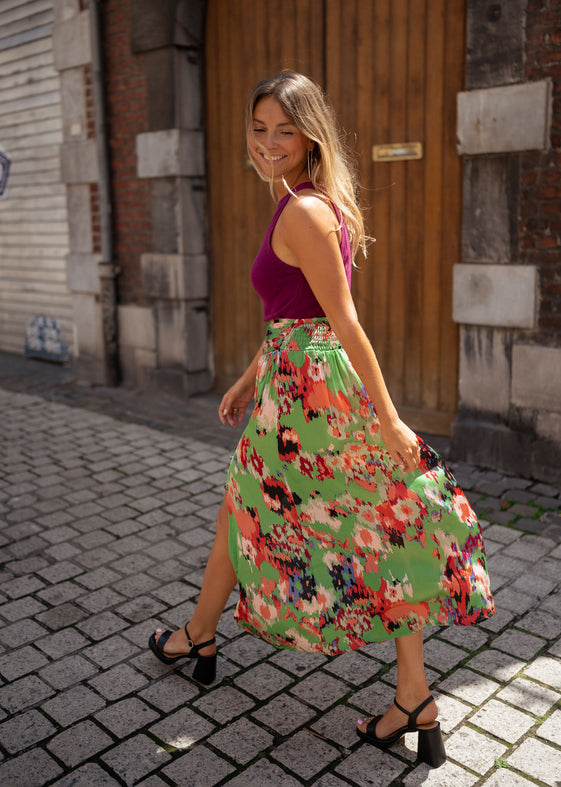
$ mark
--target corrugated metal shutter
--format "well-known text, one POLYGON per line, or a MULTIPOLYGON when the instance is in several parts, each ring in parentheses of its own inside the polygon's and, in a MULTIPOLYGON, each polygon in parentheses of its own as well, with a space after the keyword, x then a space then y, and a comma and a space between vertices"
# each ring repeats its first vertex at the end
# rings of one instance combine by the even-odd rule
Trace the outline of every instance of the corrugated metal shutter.
POLYGON ((61 183, 59 150, 62 139, 62 113, 59 74, 54 68, 52 33, 54 13, 52 0, 0 0, 0 146, 12 161, 5 195, 0 201, 0 349, 20 353, 25 349, 26 324, 40 315, 47 316, 50 329, 62 327, 62 342, 71 347, 72 325, 71 297, 66 286, 65 256, 68 252, 68 225, 65 186, 61 183))

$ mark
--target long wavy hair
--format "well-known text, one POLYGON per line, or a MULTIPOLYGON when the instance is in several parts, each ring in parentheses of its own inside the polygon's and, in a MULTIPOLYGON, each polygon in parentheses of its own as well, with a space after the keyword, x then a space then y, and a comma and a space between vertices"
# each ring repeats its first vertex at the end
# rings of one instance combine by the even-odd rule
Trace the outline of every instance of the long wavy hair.
MULTIPOLYGON (((253 118, 256 105, 264 97, 273 97, 278 101, 284 112, 300 131, 313 142, 313 147, 308 156, 308 175, 315 188, 326 195, 339 209, 343 215, 349 232, 353 257, 360 247, 366 257, 366 242, 371 239, 366 236, 362 214, 356 199, 357 180, 355 170, 338 129, 334 111, 321 88, 309 78, 299 73, 284 69, 276 75, 258 83, 252 92, 247 105, 246 124, 248 138, 253 135, 253 118)), ((271 176, 263 175, 248 144, 248 153, 253 166, 260 177, 270 183, 271 191, 274 197, 274 182, 271 176)))

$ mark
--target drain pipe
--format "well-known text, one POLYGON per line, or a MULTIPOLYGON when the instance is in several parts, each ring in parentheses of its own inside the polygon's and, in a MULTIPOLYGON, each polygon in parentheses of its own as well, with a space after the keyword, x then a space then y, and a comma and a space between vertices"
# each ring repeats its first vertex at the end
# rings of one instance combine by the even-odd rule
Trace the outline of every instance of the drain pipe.
POLYGON ((101 260, 98 264, 98 272, 102 321, 104 353, 105 377, 107 386, 117 386, 120 381, 120 372, 117 309, 117 286, 116 277, 118 272, 113 260, 112 229, 112 211, 110 185, 110 172, 106 124, 102 45, 100 29, 100 0, 89 0, 92 61, 92 85, 94 116, 94 126, 97 149, 98 171, 98 191, 100 230, 101 260))

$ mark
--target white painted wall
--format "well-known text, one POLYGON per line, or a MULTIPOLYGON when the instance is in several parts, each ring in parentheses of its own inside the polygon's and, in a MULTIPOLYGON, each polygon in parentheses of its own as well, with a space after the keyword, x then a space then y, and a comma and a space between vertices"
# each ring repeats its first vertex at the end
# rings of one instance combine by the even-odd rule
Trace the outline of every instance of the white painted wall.
POLYGON ((62 340, 72 349, 72 305, 66 282, 66 255, 69 249, 66 192, 60 173, 60 145, 62 141, 62 115, 59 73, 54 69, 52 31, 54 21, 53 0, 0 0, 0 146, 11 159, 11 168, 6 194, 0 201, 0 350, 23 353, 25 345, 26 321, 41 313, 63 324, 62 340))

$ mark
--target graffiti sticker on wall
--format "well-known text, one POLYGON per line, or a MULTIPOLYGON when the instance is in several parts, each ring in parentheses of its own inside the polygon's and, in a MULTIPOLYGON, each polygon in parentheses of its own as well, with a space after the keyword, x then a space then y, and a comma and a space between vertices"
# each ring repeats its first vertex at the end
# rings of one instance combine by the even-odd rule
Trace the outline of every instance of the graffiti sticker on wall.
POLYGON ((37 315, 26 321, 25 355, 54 361, 63 362, 71 360, 71 354, 68 346, 61 341, 61 323, 55 319, 41 315, 37 315))
POLYGON ((4 196, 5 191, 8 179, 11 161, 9 157, 0 149, 0 197, 4 196))

